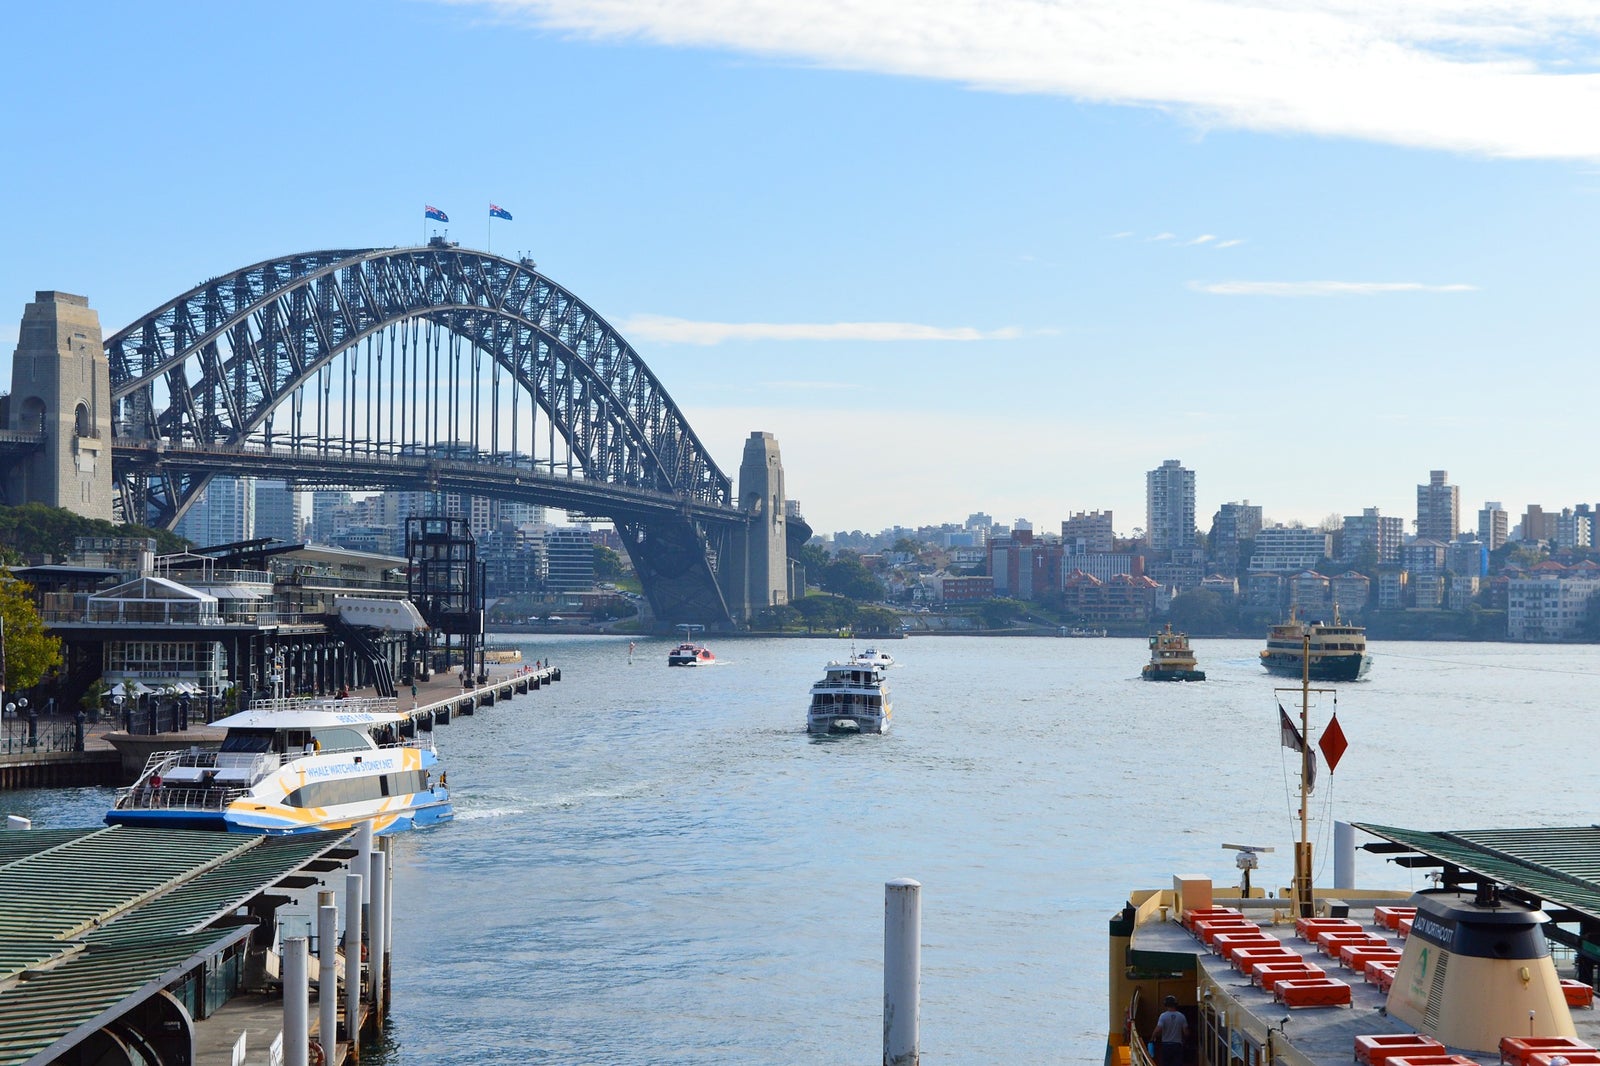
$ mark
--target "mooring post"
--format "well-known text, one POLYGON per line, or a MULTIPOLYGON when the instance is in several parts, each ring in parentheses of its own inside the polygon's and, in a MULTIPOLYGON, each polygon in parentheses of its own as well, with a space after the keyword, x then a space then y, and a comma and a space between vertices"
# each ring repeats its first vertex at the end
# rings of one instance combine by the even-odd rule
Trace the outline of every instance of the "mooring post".
POLYGON ((362 900, 364 879, 361 874, 352 872, 346 876, 346 912, 344 946, 346 977, 345 993, 346 1029, 351 1061, 358 1061, 361 1029, 361 961, 363 946, 362 900))
POLYGON ((371 878, 368 939, 370 944, 370 999, 373 1005, 375 1022, 380 1029, 383 1023, 385 976, 385 962, 388 902, 386 892, 386 878, 387 856, 381 848, 372 854, 370 862, 371 878))
POLYGON ((22 816, 12 815, 8 815, 7 820, 6 829, 13 831, 28 830, 32 828, 31 820, 22 816))
POLYGON ((319 1040, 323 1050, 325 1063, 334 1063, 337 1040, 337 1015, 338 1003, 337 916, 336 893, 330 889, 318 892, 319 982, 318 986, 319 1040))
MULTIPOLYGON (((355 862, 351 868, 351 872, 365 876, 370 871, 374 840, 372 820, 367 820, 360 823, 357 829, 356 845, 357 853, 355 862)), ((370 886, 364 883, 361 902, 364 906, 370 902, 370 886)))
POLYGON ((920 882, 907 878, 899 878, 886 883, 885 904, 883 1066, 918 1066, 920 1059, 919 1040, 920 984, 920 882))
POLYGON ((284 940, 282 960, 284 1066, 308 1066, 309 1048, 308 1015, 309 1011, 308 944, 304 936, 284 940))

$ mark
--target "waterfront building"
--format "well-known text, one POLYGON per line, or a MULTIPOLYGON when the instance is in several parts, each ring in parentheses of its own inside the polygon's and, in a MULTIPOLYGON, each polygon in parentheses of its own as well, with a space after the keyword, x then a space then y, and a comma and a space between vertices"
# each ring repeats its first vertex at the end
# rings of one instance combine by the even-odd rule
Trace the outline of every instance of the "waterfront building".
POLYGON ((1113 512, 1109 511, 1102 512, 1097 510, 1093 512, 1075 512, 1061 524, 1061 536, 1065 553, 1069 556, 1080 556, 1095 553, 1111 553, 1114 549, 1113 512))
POLYGON ((1383 610, 1400 610, 1404 608, 1408 590, 1409 576, 1404 569, 1397 567, 1384 567, 1378 572, 1378 609, 1383 610))
POLYGON ((1332 621, 1333 602, 1330 579, 1315 570, 1306 570, 1292 576, 1289 580, 1290 605, 1301 619, 1332 621))
POLYGON ((1476 575, 1451 574, 1446 593, 1446 604, 1448 609, 1454 611, 1463 611, 1467 609, 1479 592, 1481 585, 1481 578, 1476 575))
POLYGON ((550 527, 545 534, 548 574, 546 586, 550 592, 584 591, 594 588, 594 551, 587 527, 550 527))
POLYGON ((478 555, 485 568, 486 595, 497 597, 540 592, 546 588, 549 572, 545 527, 539 526, 495 529, 478 539, 478 555))
POLYGON ((1147 472, 1147 543, 1152 550, 1159 551, 1193 547, 1197 541, 1195 519, 1196 508, 1195 473, 1184 468, 1178 459, 1168 459, 1159 468, 1147 472))
POLYGON ((331 545, 349 523, 352 494, 344 490, 314 490, 312 494, 312 514, 308 539, 315 544, 331 545))
POLYGON ((1588 560, 1569 568, 1553 561, 1545 561, 1509 581, 1507 604, 1507 632, 1510 640, 1549 641, 1574 640, 1586 635, 1590 599, 1600 592, 1600 568, 1588 560))
POLYGON ((946 602, 975 602, 994 598, 994 580, 988 575, 943 575, 936 583, 937 599, 946 602))
POLYGON ((1333 604, 1341 618, 1352 618, 1364 612, 1371 595, 1371 581, 1366 575, 1352 570, 1331 578, 1330 588, 1333 604))
POLYGON ((1214 569, 1223 574, 1237 574, 1241 568, 1240 543, 1254 540, 1262 526, 1262 508, 1246 501, 1223 503, 1214 516, 1209 539, 1210 558, 1214 569))
POLYGON ((1018 519, 1014 529, 1009 535, 992 538, 988 546, 988 569, 994 581, 994 595, 1032 601, 1062 587, 1063 546, 1058 542, 1035 541, 1031 526, 1026 520, 1018 519))
POLYGON ((1261 529, 1256 535, 1254 550, 1247 568, 1253 572, 1268 571, 1289 572, 1312 568, 1322 559, 1329 557, 1331 550, 1331 535, 1319 529, 1304 527, 1279 525, 1261 529))
POLYGON ((1402 563, 1404 568, 1414 575, 1421 574, 1441 574, 1445 572, 1448 547, 1446 543, 1428 538, 1418 538, 1402 548, 1402 563))
POLYGON ((1417 536, 1449 543, 1460 531, 1459 487, 1448 483, 1448 475, 1446 470, 1435 470, 1430 472, 1429 484, 1417 486, 1417 536))
POLYGON ((1343 562, 1356 562, 1369 552, 1375 566, 1399 562, 1404 536, 1404 521, 1398 516, 1383 516, 1377 507, 1364 508, 1360 516, 1344 516, 1342 541, 1339 554, 1343 562))
POLYGON ((1478 538, 1491 552, 1496 550, 1505 544, 1509 535, 1508 513, 1499 501, 1487 501, 1484 506, 1478 513, 1478 538))
POLYGON ((1465 535, 1447 546, 1445 568, 1451 576, 1481 578, 1487 574, 1489 549, 1486 545, 1470 535, 1465 535))
POLYGON ((1246 575, 1244 591, 1246 606, 1279 611, 1284 608, 1287 595, 1284 576, 1278 571, 1252 571, 1246 575))
POLYGON ((1118 574, 1105 583, 1079 571, 1068 575, 1064 583, 1064 606, 1086 622, 1094 624, 1133 624, 1148 625, 1151 619, 1166 611, 1172 597, 1167 588, 1147 577, 1118 574))
POLYGON ((1445 601, 1445 576, 1442 572, 1432 573, 1414 573, 1410 574, 1408 581, 1413 607, 1423 610, 1435 610, 1441 608, 1445 601))
POLYGON ((1213 593, 1221 597, 1227 602, 1231 603, 1237 600, 1239 596, 1239 583, 1236 577, 1223 574, 1212 574, 1203 579, 1201 583, 1201 590, 1213 593))
POLYGON ((1165 554, 1165 558, 1155 558, 1148 563, 1149 575, 1158 582, 1178 592, 1198 587, 1204 575, 1204 551, 1197 546, 1186 548, 1173 549, 1165 554))

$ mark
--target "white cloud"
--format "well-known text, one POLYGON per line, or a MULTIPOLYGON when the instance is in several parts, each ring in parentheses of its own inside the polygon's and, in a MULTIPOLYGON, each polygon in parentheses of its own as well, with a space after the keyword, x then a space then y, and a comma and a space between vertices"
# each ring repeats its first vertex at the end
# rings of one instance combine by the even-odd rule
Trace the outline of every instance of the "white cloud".
POLYGON ((1218 249, 1230 248, 1245 243, 1245 239, 1228 239, 1217 243, 1214 247, 1218 249))
POLYGON ((1209 234, 1203 234, 1184 243, 1188 246, 1202 245, 1215 240, 1215 235, 1209 234))
POLYGON ((1205 282, 1191 281, 1187 286, 1196 291, 1218 295, 1270 296, 1287 297, 1351 295, 1370 295, 1407 292, 1446 293, 1477 291, 1477 286, 1463 283, 1431 284, 1416 282, 1380 282, 1306 281, 1302 282, 1248 281, 1205 282))
POLYGON ((985 331, 970 327, 941 327, 915 323, 888 322, 790 323, 730 323, 695 321, 656 315, 636 315, 618 324, 618 328, 625 337, 664 343, 714 345, 729 341, 969 341, 1016 339, 1023 331, 1012 328, 985 331))
POLYGON ((639 39, 667 46, 717 48, 838 68, 955 81, 983 90, 1063 95, 1084 101, 1170 109, 1197 125, 1311 133, 1504 157, 1600 159, 1600 14, 1592 0, 1552 0, 1534 5, 1505 0, 1411 0, 1403 5, 1366 0, 917 0, 816 0, 802 5, 787 0, 450 0, 489 8, 533 25, 605 40, 639 39))
POLYGON ((1149 242, 1161 242, 1175 239, 1176 235, 1169 232, 1164 232, 1145 239, 1149 242))

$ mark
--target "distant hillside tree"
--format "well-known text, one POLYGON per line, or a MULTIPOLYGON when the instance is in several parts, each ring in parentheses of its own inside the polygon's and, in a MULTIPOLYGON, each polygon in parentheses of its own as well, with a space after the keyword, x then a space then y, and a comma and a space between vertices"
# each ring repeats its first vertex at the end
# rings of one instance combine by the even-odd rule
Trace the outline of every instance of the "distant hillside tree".
POLYGON ((819 583, 823 591, 861 602, 881 599, 884 594, 883 586, 862 563, 859 556, 852 552, 842 552, 822 570, 819 583))
POLYGON ((804 597, 791 603, 809 633, 819 630, 835 630, 849 626, 855 615, 855 605, 845 597, 823 594, 817 594, 804 597))
POLYGON ((0 507, 0 550, 11 563, 20 562, 24 557, 43 555, 61 556, 71 552, 77 537, 156 538, 158 553, 170 553, 183 550, 189 543, 171 532, 135 525, 119 525, 100 519, 91 519, 67 510, 36 503, 0 507))

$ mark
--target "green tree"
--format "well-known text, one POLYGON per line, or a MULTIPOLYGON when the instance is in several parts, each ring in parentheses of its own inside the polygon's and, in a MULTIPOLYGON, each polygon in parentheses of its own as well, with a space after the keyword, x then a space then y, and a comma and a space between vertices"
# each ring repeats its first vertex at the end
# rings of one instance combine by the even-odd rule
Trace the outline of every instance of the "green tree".
POLYGON ((822 570, 819 583, 823 591, 858 601, 869 601, 881 599, 884 594, 883 586, 867 569, 858 555, 852 552, 842 552, 822 570))
POLYGON ((67 510, 36 503, 0 508, 0 543, 6 556, 13 561, 25 555, 61 555, 71 552, 75 538, 82 536, 156 538, 158 552, 169 553, 182 550, 188 542, 167 531, 134 525, 117 525, 101 519, 91 519, 67 510))
POLYGON ((595 580, 613 582, 624 574, 624 567, 621 558, 617 552, 604 545, 595 545, 593 551, 595 580))
POLYGON ((923 545, 908 537, 899 537, 892 546, 892 551, 916 557, 923 551, 923 545))
POLYGON ((1227 606, 1217 593, 1202 589, 1196 589, 1179 594, 1170 605, 1167 619, 1174 629, 1190 634, 1215 635, 1229 631, 1231 620, 1227 606))
POLYGON ((819 630, 835 630, 850 625, 855 615, 855 605, 845 597, 823 594, 813 594, 791 603, 809 632, 819 630))
POLYGON ((817 584, 820 580, 822 574, 831 560, 830 554, 819 543, 812 541, 802 546, 799 551, 799 558, 805 571, 807 584, 817 584))
POLYGON ((998 598, 985 601, 979 605, 978 616, 984 627, 992 629, 1001 629, 1009 627, 1013 621, 1027 613, 1028 605, 1014 599, 1004 598, 998 598))
POLYGON ((47 632, 31 597, 31 586, 14 579, 0 579, 0 614, 4 627, 5 688, 7 693, 36 686, 47 673, 62 664, 61 641, 47 632))
POLYGON ((885 634, 898 632, 901 617, 895 612, 885 608, 873 606, 861 606, 856 612, 854 625, 857 630, 872 633, 885 634))

